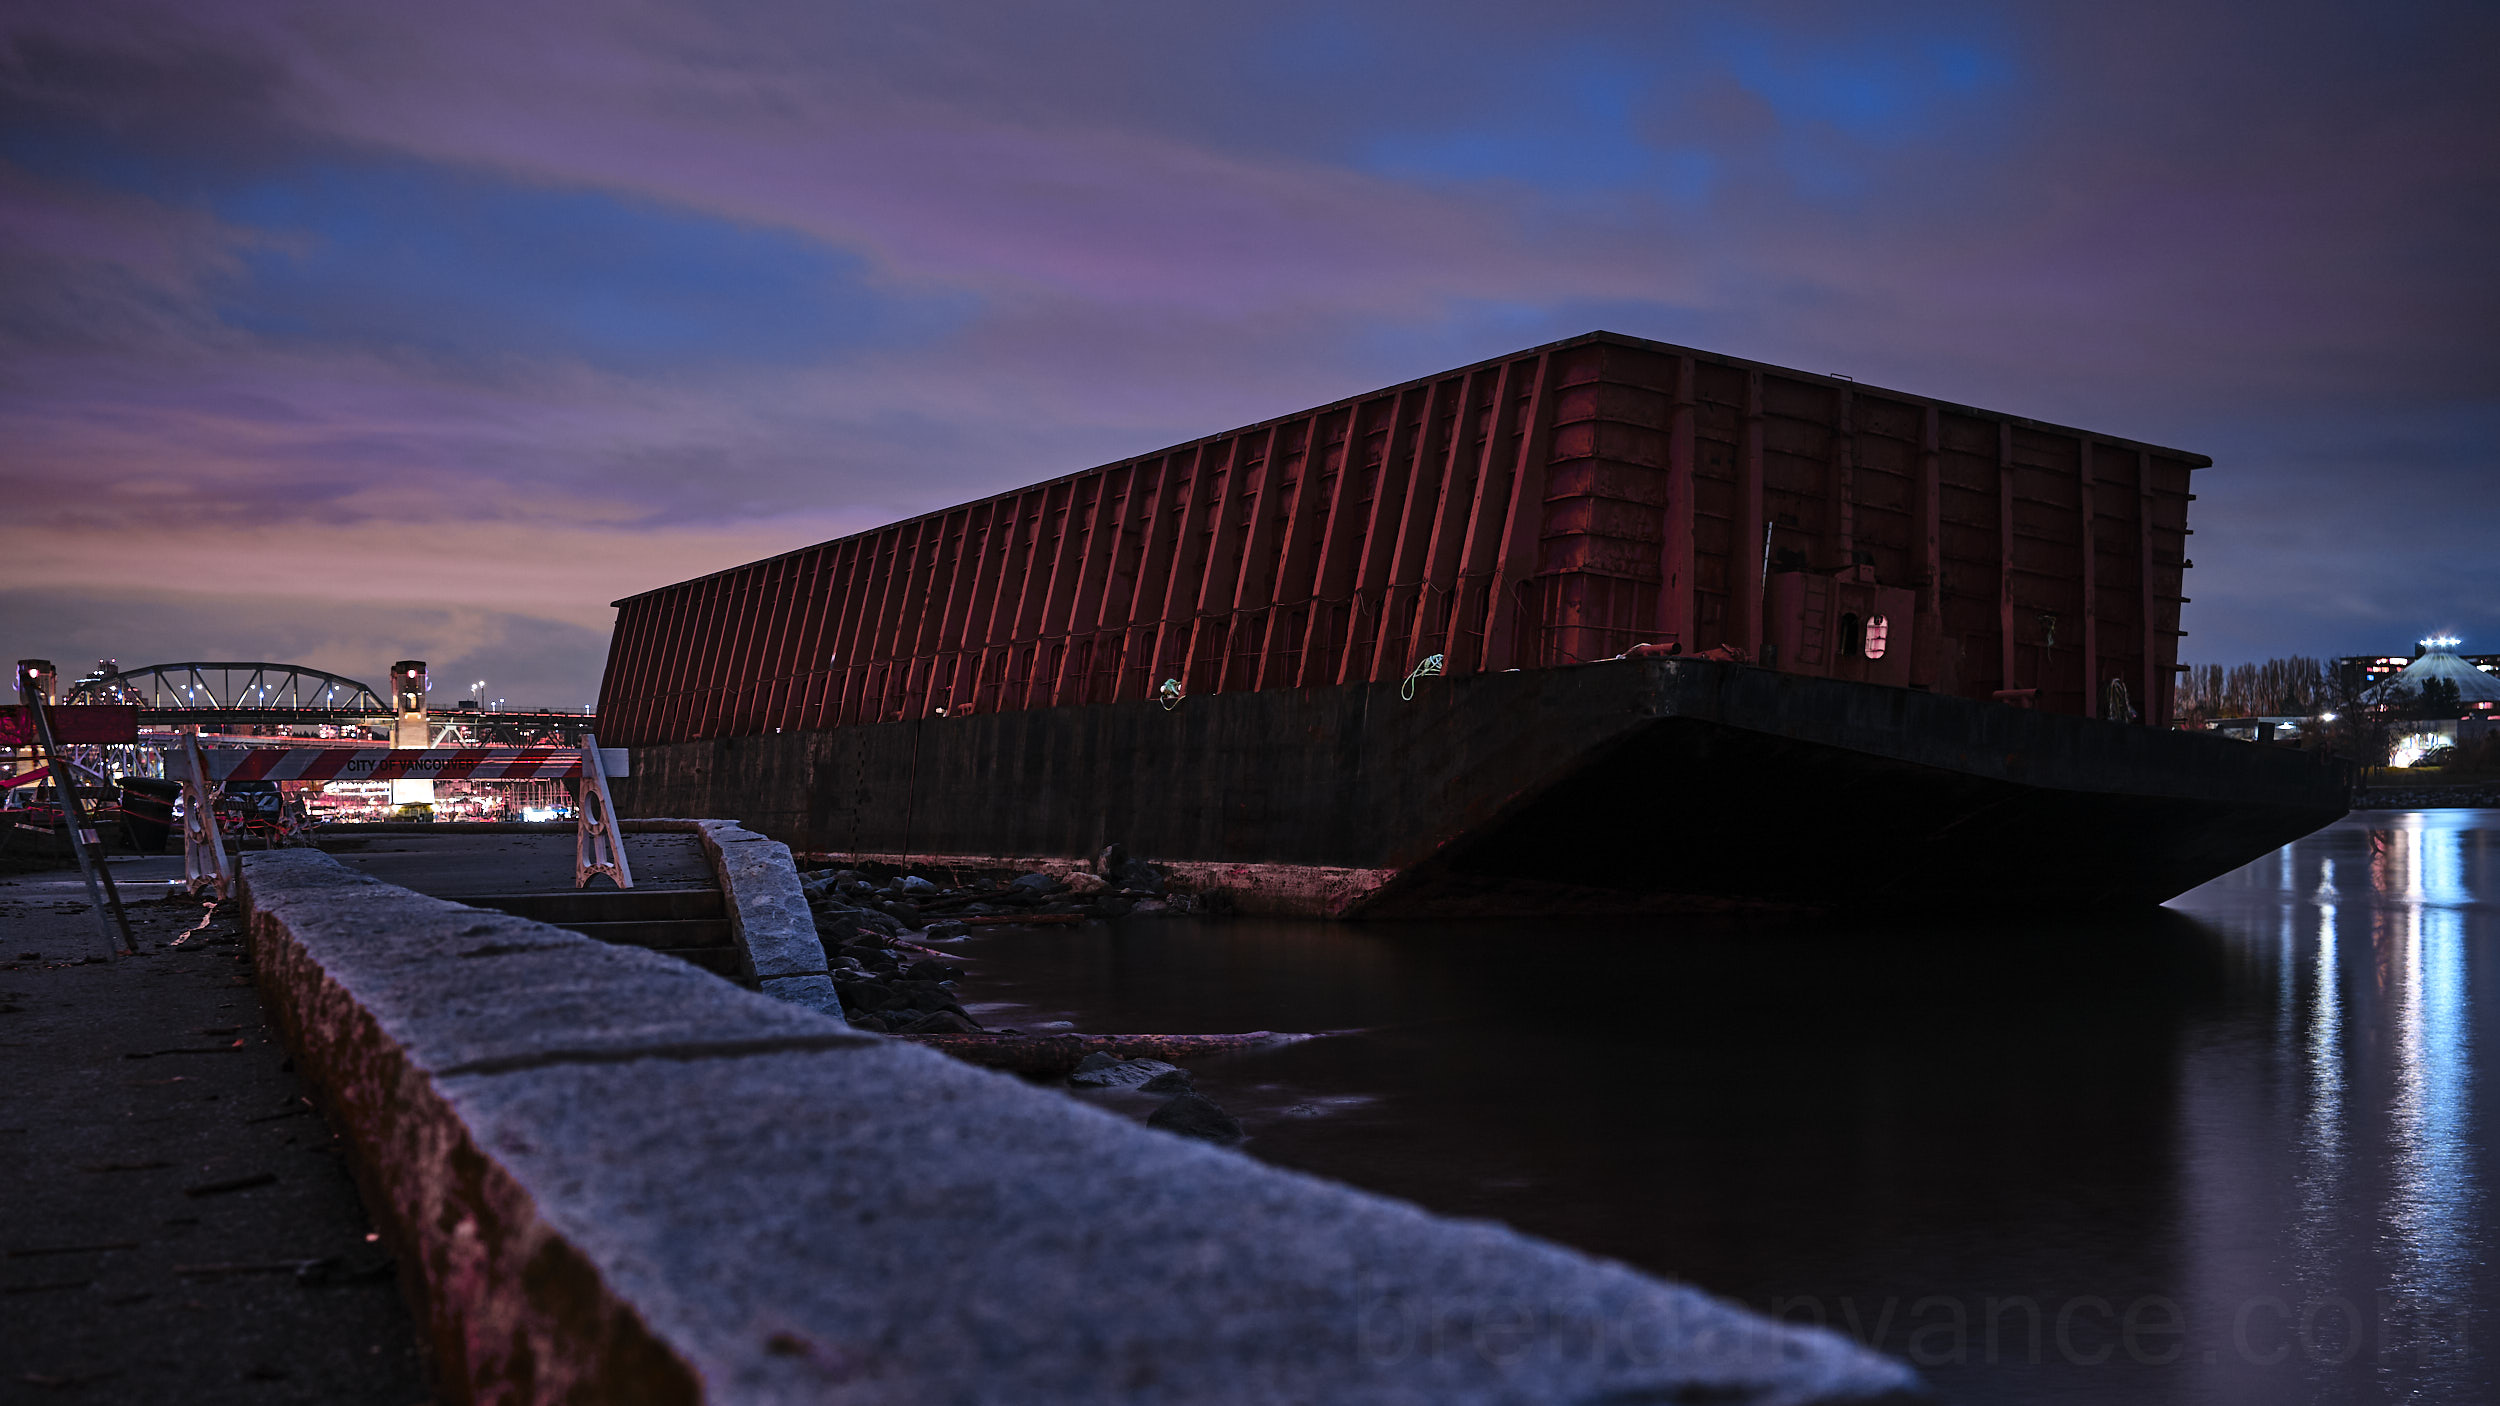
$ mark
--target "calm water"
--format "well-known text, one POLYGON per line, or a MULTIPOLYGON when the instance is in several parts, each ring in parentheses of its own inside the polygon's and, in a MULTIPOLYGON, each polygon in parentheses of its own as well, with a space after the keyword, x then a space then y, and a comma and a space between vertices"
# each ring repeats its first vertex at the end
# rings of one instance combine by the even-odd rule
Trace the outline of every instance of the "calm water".
POLYGON ((1155 1032, 1362 1029, 1356 1034, 1199 1065, 1199 1086, 1250 1125, 1254 1155, 1632 1262, 1798 1321, 1818 1321, 1921 1363, 1947 1401, 2500 1402, 2500 1273, 2493 1261, 2500 1094, 2477 1053, 2500 1048, 2500 811, 2359 815, 2145 916, 2117 922, 2010 913, 1992 922, 1700 935, 1612 920, 1358 926, 1247 920, 994 935, 963 944, 989 1023, 1155 1032))

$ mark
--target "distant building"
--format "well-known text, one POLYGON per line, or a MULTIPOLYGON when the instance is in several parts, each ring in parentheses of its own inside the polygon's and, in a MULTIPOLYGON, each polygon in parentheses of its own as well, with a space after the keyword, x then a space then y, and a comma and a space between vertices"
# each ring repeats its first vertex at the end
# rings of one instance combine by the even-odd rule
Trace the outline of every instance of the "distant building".
POLYGON ((2365 701, 2374 701, 2392 680, 2417 690, 2429 677, 2448 678, 2458 683, 2460 696, 2471 712, 2500 712, 2500 654, 2458 654, 2455 647, 2462 641, 2449 637, 2433 637, 2420 641, 2413 656, 2354 656, 2335 659, 2333 668, 2344 689, 2360 693, 2365 701))

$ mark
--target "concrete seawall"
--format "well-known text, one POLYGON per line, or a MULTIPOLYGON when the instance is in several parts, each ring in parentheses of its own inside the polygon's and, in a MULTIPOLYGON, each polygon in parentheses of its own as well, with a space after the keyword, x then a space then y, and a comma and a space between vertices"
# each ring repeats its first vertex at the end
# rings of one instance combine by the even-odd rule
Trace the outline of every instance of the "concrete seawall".
POLYGON ((398 1257, 450 1400, 949 1402, 1645 1402, 1804 1403, 1912 1399, 1910 1370, 1828 1333, 1776 1324, 1695 1292, 1480 1222, 1456 1221, 1151 1130, 929 1051, 877 1038, 657 955, 403 890, 350 872, 315 851, 247 855, 244 868, 256 976, 306 1078, 348 1140, 363 1193, 398 1257))

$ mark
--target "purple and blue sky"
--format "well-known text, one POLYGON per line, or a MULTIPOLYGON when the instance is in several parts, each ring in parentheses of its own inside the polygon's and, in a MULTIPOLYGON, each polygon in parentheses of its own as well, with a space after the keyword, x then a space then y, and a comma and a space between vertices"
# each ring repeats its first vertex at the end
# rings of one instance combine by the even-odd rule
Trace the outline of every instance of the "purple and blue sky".
POLYGON ((602 3, 366 5, 5 0, 0 6, 0 608, 10 658, 275 659, 381 682, 391 659, 425 656, 448 691, 481 677, 513 705, 581 706, 593 697, 616 596, 1555 337, 1604 327, 2202 451, 2185 659, 2394 650, 2433 629, 2500 651, 2500 9, 2471 3, 1344 4, 602 3))

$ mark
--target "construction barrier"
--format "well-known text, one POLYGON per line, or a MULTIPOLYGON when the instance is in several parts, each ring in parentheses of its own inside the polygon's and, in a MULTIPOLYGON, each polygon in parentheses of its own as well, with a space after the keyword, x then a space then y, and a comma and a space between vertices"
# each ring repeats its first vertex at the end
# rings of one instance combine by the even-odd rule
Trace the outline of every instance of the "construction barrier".
MULTIPOLYGON (((581 776, 581 750, 568 747, 426 749, 281 747, 258 748, 203 747, 209 779, 216 782, 251 781, 327 782, 337 780, 571 780, 581 776)), ((626 749, 603 749, 602 768, 607 776, 626 775, 626 749)))

